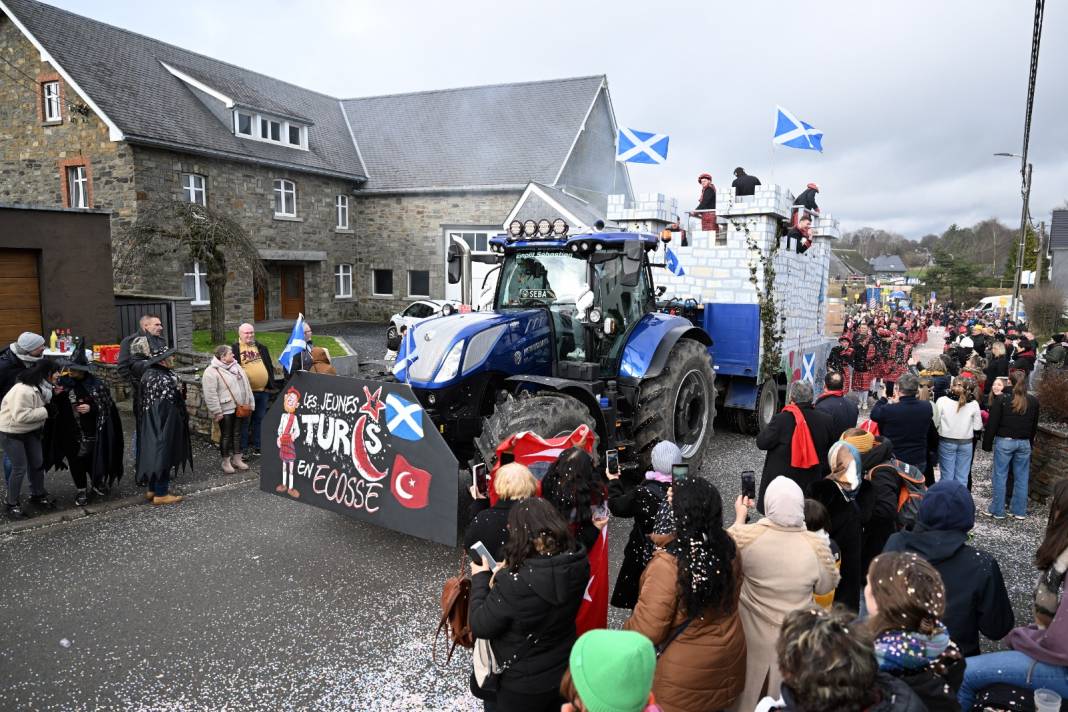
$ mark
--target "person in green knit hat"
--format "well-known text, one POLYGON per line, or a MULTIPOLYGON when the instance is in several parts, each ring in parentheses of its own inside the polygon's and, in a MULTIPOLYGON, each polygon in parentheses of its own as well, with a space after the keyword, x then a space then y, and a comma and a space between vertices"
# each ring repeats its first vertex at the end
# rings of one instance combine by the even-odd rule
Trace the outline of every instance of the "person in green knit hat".
POLYGON ((660 708, 655 704, 651 692, 656 661, 656 653, 650 640, 642 634, 631 631, 596 629, 583 634, 575 643, 570 653, 569 666, 562 679, 560 693, 566 701, 560 712, 660 712, 660 708))

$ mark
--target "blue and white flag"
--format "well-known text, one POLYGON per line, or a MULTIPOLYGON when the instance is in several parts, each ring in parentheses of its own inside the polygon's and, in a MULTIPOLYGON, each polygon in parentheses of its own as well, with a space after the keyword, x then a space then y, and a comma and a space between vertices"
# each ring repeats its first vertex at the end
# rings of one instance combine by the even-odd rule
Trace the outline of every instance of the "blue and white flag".
POLYGON ((418 360, 418 355, 416 352, 416 341, 414 337, 414 326, 409 326, 406 330, 398 351, 394 366, 392 372, 399 381, 410 382, 410 377, 408 373, 409 367, 418 360))
POLYGON ((823 132, 809 124, 796 118, 792 113, 781 107, 777 107, 777 112, 775 132, 773 138, 773 143, 799 149, 822 151, 822 142, 823 132))
POLYGON ((288 341, 284 349, 278 358, 279 362, 287 373, 291 371, 293 358, 302 352, 307 350, 307 346, 304 335, 304 320, 302 312, 297 318, 288 341))
POLYGON ((405 440, 414 441, 421 440, 424 434, 422 418, 424 411, 418 402, 411 402, 393 393, 389 393, 385 399, 386 411, 386 422, 389 432, 394 436, 405 440))
POLYGON ((665 248, 665 265, 669 271, 676 276, 680 277, 685 275, 685 272, 676 254, 669 248, 665 248))
POLYGON ((617 162, 623 162, 653 164, 662 164, 667 160, 669 137, 664 134, 647 132, 630 129, 620 129, 618 136, 617 162))

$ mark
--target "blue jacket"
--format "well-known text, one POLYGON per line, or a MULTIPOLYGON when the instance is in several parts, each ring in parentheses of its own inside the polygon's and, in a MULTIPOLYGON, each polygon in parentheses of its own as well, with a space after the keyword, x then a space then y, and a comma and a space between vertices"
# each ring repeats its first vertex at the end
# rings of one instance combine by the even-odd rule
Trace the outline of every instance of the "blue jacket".
POLYGON ((898 403, 890 403, 883 397, 871 410, 871 420, 878 424, 880 435, 889 438, 893 443, 895 457, 924 471, 927 465, 927 438, 929 430, 933 427, 933 408, 931 402, 919 400, 914 396, 902 396, 898 403))

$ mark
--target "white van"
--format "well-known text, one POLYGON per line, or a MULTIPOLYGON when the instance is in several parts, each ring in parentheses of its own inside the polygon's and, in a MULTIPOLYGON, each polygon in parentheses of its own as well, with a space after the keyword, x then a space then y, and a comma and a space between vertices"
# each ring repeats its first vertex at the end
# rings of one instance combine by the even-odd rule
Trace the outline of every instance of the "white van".
MULTIPOLYGON (((1007 312, 1011 306, 1012 298, 1011 294, 995 295, 982 298, 972 310, 983 312, 991 315, 996 313, 1003 314, 1007 312)), ((1017 320, 1025 319, 1025 314, 1022 299, 1017 306, 1017 320)))

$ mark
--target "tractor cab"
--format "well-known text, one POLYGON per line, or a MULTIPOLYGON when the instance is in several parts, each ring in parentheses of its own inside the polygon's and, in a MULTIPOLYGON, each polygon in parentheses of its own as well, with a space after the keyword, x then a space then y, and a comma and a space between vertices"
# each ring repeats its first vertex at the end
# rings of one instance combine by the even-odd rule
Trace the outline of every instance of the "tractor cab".
POLYGON ((656 248, 656 236, 633 233, 595 233, 571 236, 558 234, 516 235, 514 225, 510 234, 491 239, 491 249, 503 258, 493 310, 503 314, 512 310, 538 308, 547 310, 551 321, 558 375, 589 380, 611 376, 628 334, 653 307, 655 299, 646 255, 648 250, 656 248))

